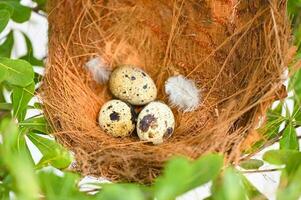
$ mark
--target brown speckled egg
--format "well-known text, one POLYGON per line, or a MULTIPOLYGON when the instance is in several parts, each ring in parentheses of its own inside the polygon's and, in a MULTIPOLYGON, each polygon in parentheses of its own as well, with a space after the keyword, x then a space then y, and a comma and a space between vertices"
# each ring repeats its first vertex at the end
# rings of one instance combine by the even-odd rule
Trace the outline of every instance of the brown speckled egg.
POLYGON ((109 82, 109 86, 111 91, 114 96, 133 105, 144 105, 156 99, 157 93, 157 89, 155 84, 151 77, 145 73, 142 69, 127 65, 125 65, 116 68, 111 74, 109 82))
POLYGON ((158 144, 162 143, 164 138, 169 137, 173 134, 175 123, 175 121, 173 113, 169 107, 165 104, 157 101, 149 103, 147 106, 146 105, 140 113, 137 120, 137 133, 140 139, 144 141, 148 141, 153 143, 154 144, 158 144))
POLYGON ((132 133, 135 128, 136 115, 135 112, 131 106, 124 102, 119 100, 111 100, 103 105, 100 111, 99 116, 99 124, 100 126, 106 133, 111 135, 115 137, 123 137, 128 136, 132 133))

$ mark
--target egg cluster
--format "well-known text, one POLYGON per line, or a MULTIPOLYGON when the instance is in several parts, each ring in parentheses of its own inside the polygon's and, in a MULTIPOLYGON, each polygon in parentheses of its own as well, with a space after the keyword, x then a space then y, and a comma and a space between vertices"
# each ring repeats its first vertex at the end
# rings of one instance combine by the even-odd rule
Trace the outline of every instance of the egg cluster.
POLYGON ((155 83, 147 73, 140 69, 134 66, 124 65, 116 68, 112 73, 109 80, 109 86, 110 90, 116 99, 109 101, 102 106, 99 115, 99 125, 106 133, 114 137, 124 137, 129 136, 133 133, 135 128, 140 140, 151 142, 154 144, 159 144, 163 142, 164 138, 170 137, 173 134, 175 123, 174 115, 170 108, 165 104, 155 100, 157 96, 157 89, 155 83), (136 112, 135 106, 144 106, 138 115, 136 112))

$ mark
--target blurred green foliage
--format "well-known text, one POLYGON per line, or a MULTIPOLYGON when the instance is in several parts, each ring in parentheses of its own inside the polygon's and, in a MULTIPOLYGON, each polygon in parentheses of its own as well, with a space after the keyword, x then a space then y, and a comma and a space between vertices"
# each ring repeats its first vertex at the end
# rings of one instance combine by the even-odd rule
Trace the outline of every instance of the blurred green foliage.
MULTIPOLYGON (((65 149, 50 135, 51 128, 42 114, 35 116, 27 117, 28 110, 34 109, 42 113, 42 103, 37 102, 32 105, 31 101, 40 82, 40 75, 34 71, 34 67, 43 67, 43 60, 36 58, 30 39, 23 33, 27 49, 27 53, 18 59, 11 59, 12 50, 14 45, 14 30, 10 30, 0 42, 0 200, 12 199, 29 200, 37 199, 62 200, 71 199, 88 200, 92 199, 107 200, 171 200, 193 189, 211 182, 211 195, 207 199, 225 200, 266 199, 248 180, 241 171, 246 170, 259 170, 265 164, 272 164, 278 166, 281 173, 281 178, 277 195, 278 200, 297 200, 301 195, 301 153, 296 129, 301 126, 301 71, 296 72, 290 81, 289 90, 293 95, 287 98, 294 101, 294 108, 292 113, 288 112, 286 101, 279 102, 276 107, 268 111, 266 125, 258 130, 268 139, 276 139, 280 144, 280 149, 269 151, 263 155, 263 160, 251 159, 241 162, 239 167, 225 166, 223 156, 216 154, 208 154, 194 161, 179 157, 172 159, 167 163, 162 175, 150 186, 135 184, 97 184, 96 194, 81 192, 78 185, 81 178, 80 176, 67 170, 73 159, 70 153, 65 149), (34 161, 28 146, 30 140, 42 154, 42 158, 38 161, 34 161), (5 97, 4 91, 9 94, 10 98, 5 97), (281 124, 285 125, 282 130, 281 124), (282 110, 286 111, 284 116, 282 110)), ((34 0, 36 6, 32 8, 21 5, 19 0, 0 0, 0 33, 4 31, 9 22, 22 23, 26 22, 30 19, 32 12, 44 12, 46 0, 34 0)), ((301 0, 289 0, 288 8, 292 21, 295 39, 295 44, 298 48, 296 62, 301 56, 301 0)), ((263 141, 258 143, 255 147, 259 148, 265 145, 263 141)))

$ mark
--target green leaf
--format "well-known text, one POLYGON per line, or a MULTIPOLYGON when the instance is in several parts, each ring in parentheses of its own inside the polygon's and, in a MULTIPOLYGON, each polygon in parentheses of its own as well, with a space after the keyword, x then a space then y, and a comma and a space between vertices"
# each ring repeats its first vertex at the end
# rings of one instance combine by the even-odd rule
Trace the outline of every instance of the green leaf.
POLYGON ((69 152, 66 150, 59 144, 54 140, 48 139, 44 137, 38 135, 38 134, 31 133, 27 135, 28 137, 36 146, 40 151, 43 155, 42 159, 40 161, 37 165, 37 168, 40 168, 49 165, 60 169, 64 169, 68 167, 71 163, 72 162, 72 158, 69 152))
POLYGON ((253 200, 253 199, 260 200, 268 200, 268 198, 264 195, 258 191, 258 190, 244 175, 240 174, 239 173, 240 178, 242 181, 245 189, 247 193, 248 199, 253 200))
POLYGON ((6 188, 5 188, 3 184, 0 184, 0 198, 1 200, 5 200, 10 199, 9 195, 10 191, 6 188))
POLYGON ((0 0, 1 4, 5 4, 9 7, 13 8, 13 13, 11 17, 14 21, 18 23, 22 23, 28 21, 31 16, 31 9, 20 4, 20 2, 16 0, 0 0))
POLYGON ((28 104, 34 95, 35 88, 35 84, 33 83, 28 86, 24 88, 16 86, 13 87, 12 96, 13 113, 15 117, 17 117, 19 121, 23 121, 27 112, 28 104))
POLYGON ((286 117, 282 116, 283 102, 280 102, 274 109, 270 108, 267 112, 266 122, 263 126, 258 129, 257 130, 258 133, 262 135, 263 139, 255 143, 250 149, 246 151, 246 153, 250 153, 254 152, 264 146, 264 145, 267 140, 271 140, 275 138, 279 137, 280 125, 288 120, 286 117))
POLYGON ((286 119, 281 115, 283 106, 283 102, 280 102, 277 106, 277 107, 273 109, 269 109, 267 113, 267 121, 264 127, 260 128, 258 131, 262 134, 268 139, 271 139, 277 136, 278 135, 280 126, 286 119))
POLYGON ((206 183, 215 178, 216 178, 220 171, 223 164, 223 157, 219 155, 213 154, 209 154, 211 155, 204 156, 194 162, 190 162, 184 158, 177 158, 170 161, 167 165, 164 171, 164 175, 158 179, 155 183, 154 188, 156 199, 161 200, 168 200, 173 199, 182 194, 201 185, 206 183))
POLYGON ((298 158, 301 158, 301 152, 300 152, 293 150, 270 150, 263 155, 263 159, 271 164, 276 165, 287 165, 291 163, 300 164, 301 164, 301 159, 298 158))
POLYGON ((247 194, 245 189, 244 186, 243 180, 241 179, 241 175, 235 170, 232 168, 227 168, 224 173, 224 175, 222 178, 221 182, 215 181, 213 186, 212 199, 219 200, 243 200, 247 199, 247 194))
POLYGON ((277 199, 282 200, 298 200, 301 196, 301 166, 299 166, 298 170, 297 170, 292 179, 290 183, 284 188, 280 188, 278 192, 277 199))
POLYGON ((290 82, 289 89, 293 90, 295 94, 295 96, 297 99, 298 103, 300 103, 301 101, 301 83, 300 85, 301 81, 301 70, 298 70, 291 78, 290 82))
POLYGON ((10 18, 10 14, 9 11, 2 9, 0 9, 0 33, 5 29, 8 23, 10 18))
POLYGON ((35 66, 43 66, 44 64, 42 60, 38 59, 34 56, 32 44, 29 38, 23 33, 24 38, 25 38, 27 49, 27 54, 19 58, 27 61, 32 65, 35 66))
POLYGON ((41 82, 43 78, 43 76, 37 73, 35 73, 34 80, 35 83, 37 84, 41 82))
POLYGON ((5 0, 0 0, 0 8, 1 10, 5 10, 9 12, 11 17, 12 14, 13 15, 14 10, 12 6, 8 5, 5 0))
POLYGON ((225 172, 222 191, 223 193, 224 199, 235 200, 241 200, 246 199, 246 192, 244 188, 242 180, 241 181, 240 177, 234 169, 230 168, 227 168, 225 172))
POLYGON ((300 126, 301 124, 301 106, 299 102, 297 102, 299 101, 295 99, 294 105, 293 116, 294 121, 295 119, 296 124, 300 126))
POLYGON ((292 14, 296 14, 298 13, 298 9, 300 9, 301 5, 301 4, 300 0, 288 0, 287 7, 289 13, 292 14))
POLYGON ((6 151, 8 151, 11 153, 23 153, 24 158, 26 157, 28 161, 32 161, 32 158, 30 152, 27 147, 24 135, 18 128, 15 124, 11 122, 7 119, 4 119, 1 124, 0 131, 2 130, 3 132, 3 134, 6 151))
POLYGON ((7 74, 6 80, 9 84, 18 86, 23 87, 25 87, 33 83, 34 75, 33 67, 27 62, 22 60, 14 60, 6 58, 0 58, 0 69, 1 71, 5 70, 8 71, 8 76, 7 74))
POLYGON ((251 160, 247 160, 240 163, 240 167, 242 167, 242 168, 247 170, 258 169, 262 166, 263 166, 264 162, 262 160, 254 159, 249 159, 251 160))
POLYGON ((3 145, 0 145, 0 151, 5 155, 3 158, 3 162, 11 177, 12 177, 13 191, 18 199, 22 199, 27 200, 37 199, 37 195, 39 191, 39 189, 35 175, 33 170, 33 166, 31 160, 29 160, 26 148, 25 147, 25 141, 23 140, 20 143, 20 139, 25 139, 24 137, 20 137, 20 133, 15 123, 14 123, 6 119, 1 122, 0 129, 0 133, 2 133, 3 139, 3 145), (24 184, 24 180, 26 180, 26 184, 24 184))
POLYGON ((138 185, 130 184, 104 184, 101 191, 97 196, 97 199, 102 200, 124 200, 125 198, 131 200, 141 200, 145 199, 142 191, 138 185))
POLYGON ((8 70, 4 68, 1 68, 0 66, 0 83, 2 83, 8 76, 8 70))
POLYGON ((3 44, 0 45, 0 57, 10 57, 11 55, 12 50, 14 42, 13 32, 11 31, 7 36, 7 37, 3 44))
POLYGON ((9 153, 16 151, 18 142, 18 129, 16 125, 8 119, 5 119, 1 121, 0 128, 0 134, 2 134, 3 140, 3 147, 5 151, 9 151, 9 153))
POLYGON ((187 191, 204 184, 216 178, 220 172, 223 165, 223 156, 216 154, 210 154, 203 156, 197 160, 192 163, 192 170, 193 178, 191 179, 189 183, 190 187, 187 191))
POLYGON ((292 124, 290 123, 285 129, 283 133, 283 135, 281 139, 280 140, 280 149, 284 149, 299 150, 299 142, 298 140, 296 131, 292 124))
POLYGON ((285 165, 285 168, 283 169, 286 173, 288 177, 288 179, 290 179, 299 167, 301 164, 301 152, 294 150, 272 150, 267 152, 266 152, 263 157, 264 160, 269 163, 275 165, 285 165))
POLYGON ((0 110, 5 110, 10 111, 12 108, 12 104, 8 103, 0 103, 0 110))
POLYGON ((20 126, 29 130, 32 132, 38 131, 36 133, 47 134, 50 132, 50 127, 47 122, 44 116, 35 116, 37 117, 33 117, 21 122, 19 122, 19 126, 20 126))
POLYGON ((37 102, 34 103, 34 108, 37 109, 42 110, 43 109, 43 105, 41 103, 37 102))
POLYGON ((79 182, 80 178, 78 175, 71 173, 65 172, 63 176, 59 176, 54 173, 55 172, 47 171, 40 171, 38 174, 39 180, 41 187, 41 192, 45 195, 46 199, 53 200, 66 200, 70 199, 74 200, 78 200, 95 199, 91 196, 90 198, 89 196, 85 194, 80 192, 77 186, 78 182, 79 182))

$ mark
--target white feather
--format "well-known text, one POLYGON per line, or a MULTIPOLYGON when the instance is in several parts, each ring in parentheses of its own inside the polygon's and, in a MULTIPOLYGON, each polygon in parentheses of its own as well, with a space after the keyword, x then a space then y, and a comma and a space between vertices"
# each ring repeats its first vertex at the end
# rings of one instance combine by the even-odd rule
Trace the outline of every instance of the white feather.
POLYGON ((92 75, 94 80, 98 83, 100 84, 104 84, 108 82, 111 72, 110 68, 108 66, 101 57, 95 57, 97 58, 93 58, 86 63, 85 65, 86 69, 88 69, 92 75))
POLYGON ((166 82, 165 85, 165 91, 167 95, 168 93, 169 100, 172 105, 173 106, 177 107, 181 110, 185 112, 196 110, 200 103, 200 92, 193 81, 188 79, 187 79, 181 75, 177 76, 170 77, 166 82))

